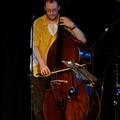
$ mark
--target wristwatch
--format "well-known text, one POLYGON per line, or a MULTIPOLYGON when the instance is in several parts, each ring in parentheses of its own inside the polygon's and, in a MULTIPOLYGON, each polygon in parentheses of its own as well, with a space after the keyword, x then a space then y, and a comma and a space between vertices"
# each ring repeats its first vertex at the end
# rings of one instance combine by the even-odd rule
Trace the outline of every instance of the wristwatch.
POLYGON ((75 24, 74 25, 71 29, 72 30, 78 26, 75 24))

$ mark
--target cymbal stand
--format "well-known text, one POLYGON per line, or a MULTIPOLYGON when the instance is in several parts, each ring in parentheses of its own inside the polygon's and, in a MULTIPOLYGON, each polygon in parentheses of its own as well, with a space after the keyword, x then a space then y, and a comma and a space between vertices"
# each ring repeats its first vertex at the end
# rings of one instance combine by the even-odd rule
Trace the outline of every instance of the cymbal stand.
POLYGON ((94 104, 94 96, 95 88, 95 84, 96 83, 92 82, 88 85, 90 86, 90 90, 89 101, 89 113, 90 117, 89 115, 89 120, 94 120, 95 118, 94 119, 95 111, 94 107, 95 109, 94 104))
POLYGON ((115 93, 116 91, 115 101, 113 101, 113 102, 115 106, 115 120, 120 120, 120 112, 119 114, 120 110, 119 112, 120 106, 120 100, 119 102, 120 98, 120 84, 118 82, 118 75, 119 69, 118 68, 118 64, 115 64, 116 68, 116 72, 115 70, 116 76, 116 82, 115 93))

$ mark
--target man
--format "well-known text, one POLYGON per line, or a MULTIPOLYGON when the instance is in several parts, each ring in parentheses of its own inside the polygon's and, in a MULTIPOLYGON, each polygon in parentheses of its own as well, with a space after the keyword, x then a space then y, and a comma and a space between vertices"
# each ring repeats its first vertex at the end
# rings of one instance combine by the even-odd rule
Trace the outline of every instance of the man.
POLYGON ((50 69, 47 65, 47 58, 48 52, 51 46, 55 41, 58 36, 58 25, 63 26, 76 38, 81 42, 85 44, 86 43, 86 39, 84 33, 75 25, 73 21, 72 21, 68 18, 64 16, 61 16, 61 18, 59 13, 58 13, 60 9, 60 5, 58 1, 56 0, 46 0, 44 5, 44 9, 46 13, 42 16, 38 18, 34 21, 33 28, 33 51, 34 51, 32 67, 33 65, 33 86, 34 84, 33 91, 33 106, 35 117, 36 120, 44 120, 43 111, 43 101, 46 88, 47 90, 50 86, 50 73, 51 73, 50 69), (40 73, 43 77, 42 77, 38 74, 40 73))

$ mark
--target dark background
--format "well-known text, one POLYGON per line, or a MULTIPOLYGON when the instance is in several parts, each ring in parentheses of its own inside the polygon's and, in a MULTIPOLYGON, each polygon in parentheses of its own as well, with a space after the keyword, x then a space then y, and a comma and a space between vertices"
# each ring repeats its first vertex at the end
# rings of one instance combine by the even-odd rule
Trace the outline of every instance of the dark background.
MULTIPOLYGON (((86 45, 92 54, 91 59, 90 71, 98 78, 98 83, 99 83, 97 87, 99 95, 102 95, 101 114, 101 120, 108 119, 115 120, 115 115, 120 113, 116 112, 115 108, 116 108, 113 102, 116 101, 116 82, 117 78, 120 85, 119 74, 116 78, 116 64, 118 64, 118 69, 120 66, 120 3, 116 0, 90 0, 92 1, 86 0, 61 0, 62 5, 61 10, 61 14, 70 17, 86 35, 87 41, 86 45), (104 88, 103 94, 101 94, 101 88, 103 82, 104 88), (104 32, 107 27, 108 31, 104 32)), ((32 17, 35 16, 35 19, 44 13, 43 6, 43 0, 38 0, 30 1, 26 3, 22 1, 4 1, 3 6, 1 19, 2 43, 2 76, 2 120, 31 120, 31 109, 30 82, 28 74, 29 74, 29 61, 30 51, 29 47, 30 33, 30 29, 32 25, 32 17)), ((120 111, 120 109, 116 111, 120 111)))

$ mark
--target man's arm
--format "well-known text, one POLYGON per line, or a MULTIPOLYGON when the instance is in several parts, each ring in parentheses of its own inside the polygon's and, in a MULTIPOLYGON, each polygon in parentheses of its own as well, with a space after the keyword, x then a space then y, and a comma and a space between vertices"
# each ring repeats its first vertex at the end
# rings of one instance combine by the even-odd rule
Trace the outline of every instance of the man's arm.
POLYGON ((76 38, 80 41, 85 44, 86 42, 87 41, 85 36, 83 32, 75 25, 73 21, 66 17, 60 17, 60 25, 63 25, 70 28, 72 30, 73 30, 74 33, 76 38))
POLYGON ((40 69, 40 71, 41 75, 50 74, 50 70, 46 64, 45 63, 43 59, 42 58, 39 48, 36 46, 34 46, 34 53, 39 63, 40 69))

